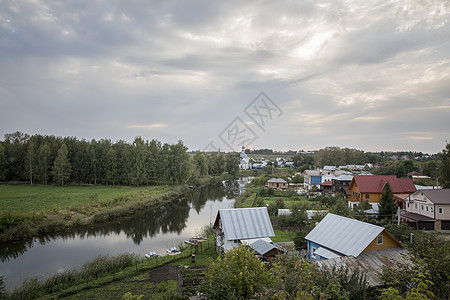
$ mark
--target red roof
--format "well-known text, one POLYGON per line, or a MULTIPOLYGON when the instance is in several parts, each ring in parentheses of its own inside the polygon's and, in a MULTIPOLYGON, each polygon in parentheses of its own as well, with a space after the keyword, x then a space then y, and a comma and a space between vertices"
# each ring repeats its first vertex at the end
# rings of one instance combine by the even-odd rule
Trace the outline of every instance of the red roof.
POLYGON ((319 185, 324 186, 332 186, 332 181, 330 180, 328 181, 323 182, 319 185))
POLYGON ((355 175, 354 179, 361 193, 382 193, 385 183, 388 182, 391 188, 393 193, 397 194, 406 193, 411 193, 417 191, 412 180, 408 178, 398 178, 394 175, 355 175))

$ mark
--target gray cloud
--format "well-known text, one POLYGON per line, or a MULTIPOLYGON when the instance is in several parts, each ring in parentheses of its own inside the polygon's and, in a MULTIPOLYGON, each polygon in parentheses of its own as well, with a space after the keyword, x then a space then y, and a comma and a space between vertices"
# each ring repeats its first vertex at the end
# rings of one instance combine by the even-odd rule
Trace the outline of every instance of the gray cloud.
POLYGON ((136 135, 172 142, 182 138, 191 149, 202 149, 221 132, 237 116, 250 122, 242 110, 263 90, 283 109, 283 115, 271 121, 265 132, 250 124, 259 137, 252 146, 279 149, 316 149, 329 145, 346 146, 369 150, 398 149, 437 152, 443 149, 450 130, 450 100, 449 96, 450 66, 450 8, 448 2, 403 0, 375 3, 364 1, 225 2, 193 1, 135 1, 131 3, 116 1, 72 1, 0 2, 0 134, 19 130, 34 133, 77 136, 81 138, 106 138, 132 140, 136 135))

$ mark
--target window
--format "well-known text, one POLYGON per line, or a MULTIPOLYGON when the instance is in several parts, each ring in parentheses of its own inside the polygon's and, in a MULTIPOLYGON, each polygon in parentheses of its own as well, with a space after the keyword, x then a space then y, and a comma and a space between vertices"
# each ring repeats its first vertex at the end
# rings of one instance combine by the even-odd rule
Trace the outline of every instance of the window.
POLYGON ((416 202, 414 205, 415 210, 419 209, 418 208, 418 204, 416 202))
POLYGON ((407 202, 407 208, 410 208, 410 204, 411 203, 407 202))
POLYGON ((365 199, 369 199, 369 194, 365 194, 365 199))
POLYGON ((383 244, 383 236, 381 235, 380 234, 377 238, 377 243, 378 245, 383 244))
POLYGON ((439 209, 438 207, 438 212, 439 214, 443 214, 443 209, 441 206, 439 209))
POLYGON ((427 213, 429 211, 429 207, 427 206, 425 208, 427 213))
POLYGON ((314 247, 312 247, 311 253, 311 257, 316 258, 315 251, 318 250, 314 247))
POLYGON ((422 203, 421 207, 421 211, 425 210, 424 209, 424 205, 422 203))
POLYGON ((433 213, 433 207, 431 207, 430 210, 431 213, 433 213))

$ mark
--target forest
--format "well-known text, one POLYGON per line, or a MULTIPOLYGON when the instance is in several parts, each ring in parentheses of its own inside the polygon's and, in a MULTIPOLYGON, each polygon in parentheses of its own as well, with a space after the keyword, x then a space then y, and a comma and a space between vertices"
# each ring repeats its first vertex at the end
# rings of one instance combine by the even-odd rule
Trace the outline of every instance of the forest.
POLYGON ((239 155, 231 153, 204 153, 198 152, 192 155, 187 152, 188 148, 181 140, 174 144, 163 143, 154 139, 149 141, 137 136, 132 143, 121 140, 113 142, 109 139, 92 140, 78 139, 74 137, 58 137, 46 135, 30 135, 18 132, 5 134, 4 140, 0 142, 0 182, 24 182, 44 184, 54 183, 59 185, 74 184, 93 184, 137 186, 159 184, 170 184, 174 185, 188 183, 201 176, 210 175, 218 175, 224 172, 234 175, 238 172, 239 155))

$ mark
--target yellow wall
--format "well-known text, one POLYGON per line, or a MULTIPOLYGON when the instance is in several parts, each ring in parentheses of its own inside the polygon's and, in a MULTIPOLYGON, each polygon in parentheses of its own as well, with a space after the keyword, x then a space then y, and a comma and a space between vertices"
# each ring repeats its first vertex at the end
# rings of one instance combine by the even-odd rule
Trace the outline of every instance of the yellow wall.
POLYGON ((381 234, 379 234, 383 236, 383 243, 379 245, 377 243, 377 237, 369 244, 363 252, 386 249, 391 248, 395 248, 400 247, 400 244, 396 241, 384 230, 383 230, 381 234))

